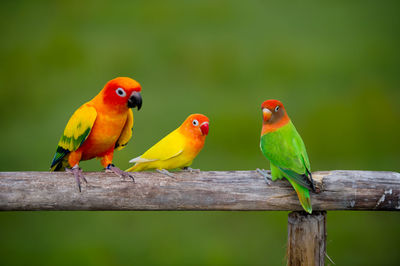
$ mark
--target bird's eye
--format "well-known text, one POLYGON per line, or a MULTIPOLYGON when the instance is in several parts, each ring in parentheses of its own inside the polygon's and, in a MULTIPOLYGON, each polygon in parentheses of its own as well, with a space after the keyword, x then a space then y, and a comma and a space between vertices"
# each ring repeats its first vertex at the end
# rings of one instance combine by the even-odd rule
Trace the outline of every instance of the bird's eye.
POLYGON ((275 107, 275 112, 277 112, 278 111, 280 107, 278 106, 275 107))
POLYGON ((125 90, 121 88, 117 88, 116 90, 116 94, 121 97, 125 97, 126 95, 126 94, 125 90))
POLYGON ((194 119, 192 122, 192 123, 194 126, 198 126, 199 124, 198 120, 194 119))

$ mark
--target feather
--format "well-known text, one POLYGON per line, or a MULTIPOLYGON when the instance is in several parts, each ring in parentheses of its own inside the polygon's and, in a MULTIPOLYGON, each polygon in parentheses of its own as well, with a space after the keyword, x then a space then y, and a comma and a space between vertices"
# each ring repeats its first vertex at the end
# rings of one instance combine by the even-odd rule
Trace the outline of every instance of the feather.
POLYGON ((158 159, 146 159, 139 156, 140 157, 137 157, 133 159, 132 159, 128 162, 133 163, 142 163, 155 161, 158 159))
POLYGON ((95 108, 85 104, 78 109, 71 117, 67 124, 63 134, 58 144, 58 146, 51 165, 51 170, 59 169, 58 165, 71 151, 75 151, 82 145, 89 135, 96 119, 97 113, 95 108))
POLYGON ((131 109, 129 109, 127 119, 123 129, 120 136, 117 141, 115 145, 115 149, 118 150, 125 148, 125 147, 132 136, 132 130, 134 122, 133 113, 131 109))

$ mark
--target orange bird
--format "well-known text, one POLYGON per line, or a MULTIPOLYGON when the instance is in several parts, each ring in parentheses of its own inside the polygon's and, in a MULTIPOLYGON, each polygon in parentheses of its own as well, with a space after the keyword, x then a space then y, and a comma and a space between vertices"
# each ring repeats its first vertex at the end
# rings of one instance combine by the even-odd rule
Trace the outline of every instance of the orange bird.
POLYGON ((88 160, 94 158, 99 158, 102 165, 108 171, 110 171, 124 178, 129 176, 134 181, 133 176, 119 169, 112 164, 114 149, 120 150, 126 146, 132 135, 132 129, 134 121, 133 114, 131 108, 135 107, 139 110, 142 104, 141 87, 137 81, 127 77, 118 77, 108 82, 97 96, 77 109, 68 122, 59 143, 51 165, 51 171, 67 170, 74 174, 79 190, 81 192, 81 180, 87 182, 79 166, 79 161, 88 160))
POLYGON ((176 129, 162 139, 148 150, 142 155, 129 161, 132 163, 137 163, 126 171, 140 171, 154 169, 159 172, 167 175, 172 176, 167 170, 172 169, 181 168, 185 170, 194 170, 189 167, 194 159, 202 149, 209 131, 209 119, 205 116, 201 114, 192 114, 183 122, 181 126, 176 129))

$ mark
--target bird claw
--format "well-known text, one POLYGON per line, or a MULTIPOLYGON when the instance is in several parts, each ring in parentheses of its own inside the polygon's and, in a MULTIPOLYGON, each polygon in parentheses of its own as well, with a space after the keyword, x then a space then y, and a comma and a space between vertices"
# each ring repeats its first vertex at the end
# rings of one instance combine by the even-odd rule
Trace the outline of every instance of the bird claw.
POLYGON ((190 167, 185 167, 181 170, 186 171, 187 171, 191 173, 196 172, 196 173, 200 173, 202 171, 199 169, 194 169, 190 167))
POLYGON ((66 172, 69 172, 74 174, 75 180, 77 184, 80 193, 81 191, 81 180, 83 180, 86 184, 88 183, 82 172, 82 169, 77 166, 75 166, 71 168, 65 168, 66 172))
POLYGON ((174 178, 176 177, 171 173, 165 169, 156 169, 157 172, 168 176, 174 178))
POLYGON ((257 168, 256 171, 258 173, 262 176, 263 176, 265 181, 268 185, 272 185, 271 184, 270 180, 272 180, 270 176, 266 170, 257 168))
POLYGON ((106 167, 105 171, 107 172, 111 172, 119 176, 124 180, 127 178, 131 178, 134 183, 135 183, 135 180, 133 175, 120 169, 112 164, 110 164, 106 167))

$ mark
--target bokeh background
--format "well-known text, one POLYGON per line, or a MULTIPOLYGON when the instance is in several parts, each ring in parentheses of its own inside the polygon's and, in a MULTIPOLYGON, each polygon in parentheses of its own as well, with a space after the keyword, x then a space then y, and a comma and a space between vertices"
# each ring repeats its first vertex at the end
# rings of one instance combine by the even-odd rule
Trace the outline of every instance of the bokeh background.
MULTIPOLYGON (((313 170, 352 169, 400 171, 400 66, 400 22, 398 1, 289 1, 179 1, 2 1, 0 5, 0 104, 1 136, 0 171, 47 171, 66 122, 75 109, 98 93, 107 81, 117 76, 132 76, 142 84, 144 104, 141 112, 135 112, 134 136, 127 148, 115 154, 115 163, 123 169, 129 167, 128 160, 139 155, 163 136, 175 128, 191 113, 204 113, 211 119, 211 129, 205 147, 192 166, 204 170, 223 170, 267 168, 268 164, 258 147, 261 124, 260 104, 264 99, 275 98, 282 100, 306 144, 313 170)), ((219 265, 285 265, 287 212, 1 212, 0 217, 0 265, 139 265, 166 264, 181 265, 196 264, 219 265)), ((392 212, 328 212, 328 253, 337 265, 394 265, 400 263, 400 214, 392 212)), ((97 160, 81 163, 83 170, 100 171, 101 167, 97 160)))

